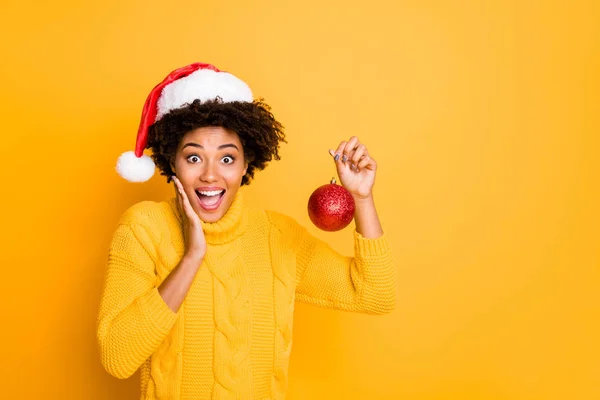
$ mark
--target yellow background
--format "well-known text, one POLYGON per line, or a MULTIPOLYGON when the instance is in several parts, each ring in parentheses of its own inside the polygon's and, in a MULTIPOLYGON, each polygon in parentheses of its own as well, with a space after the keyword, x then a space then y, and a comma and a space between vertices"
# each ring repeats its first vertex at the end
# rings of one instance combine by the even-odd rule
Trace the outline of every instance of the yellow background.
POLYGON ((102 371, 95 342, 95 324, 109 240, 120 214, 136 201, 165 199, 174 193, 159 175, 146 184, 130 184, 117 177, 113 167, 120 152, 132 150, 143 103, 150 89, 171 70, 194 61, 210 62, 245 79, 257 95, 265 98, 287 129, 289 143, 282 148, 283 159, 259 174, 245 193, 251 205, 288 213, 343 253, 351 252, 351 228, 335 233, 319 232, 309 221, 305 206, 311 192, 334 176, 334 166, 326 150, 357 134, 380 164, 374 191, 379 212, 396 255, 399 286, 397 311, 380 318, 297 305, 288 399, 527 400, 600 400, 600 214, 599 210, 600 4, 596 1, 404 1, 183 1, 21 2, 9 0, 0 5, 1 64, 2 253, 1 396, 6 399, 137 399, 139 375, 122 382, 102 371))

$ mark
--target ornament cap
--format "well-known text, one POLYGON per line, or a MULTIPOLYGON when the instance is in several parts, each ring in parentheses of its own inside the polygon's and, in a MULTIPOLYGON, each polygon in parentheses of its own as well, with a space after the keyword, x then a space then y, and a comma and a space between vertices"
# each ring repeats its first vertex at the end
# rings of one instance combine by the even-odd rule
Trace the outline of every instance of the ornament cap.
POLYGON ((335 177, 332 177, 331 181, 329 182, 332 184, 336 184, 336 180, 335 177))

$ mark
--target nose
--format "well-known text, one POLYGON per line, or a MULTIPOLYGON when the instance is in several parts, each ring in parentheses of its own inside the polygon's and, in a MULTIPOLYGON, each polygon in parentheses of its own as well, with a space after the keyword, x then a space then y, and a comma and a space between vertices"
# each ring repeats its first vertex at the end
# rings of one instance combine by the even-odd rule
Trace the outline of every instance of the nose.
POLYGON ((200 180, 207 183, 214 182, 217 180, 216 167, 213 162, 207 162, 200 176, 200 180))

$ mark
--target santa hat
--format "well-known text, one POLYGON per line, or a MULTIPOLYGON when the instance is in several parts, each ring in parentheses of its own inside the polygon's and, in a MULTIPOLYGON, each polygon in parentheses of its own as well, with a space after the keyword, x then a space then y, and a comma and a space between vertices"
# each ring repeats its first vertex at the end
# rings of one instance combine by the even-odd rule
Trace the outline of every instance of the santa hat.
POLYGON ((201 101, 213 100, 218 97, 224 102, 253 102, 252 92, 246 83, 229 73, 221 71, 212 65, 201 63, 194 63, 171 72, 167 77, 152 90, 146 100, 143 110, 137 136, 135 150, 123 153, 118 159, 116 169, 120 176, 131 182, 143 182, 148 180, 154 175, 155 165, 151 158, 143 153, 147 143, 148 128, 170 111, 190 104, 197 99, 201 101))

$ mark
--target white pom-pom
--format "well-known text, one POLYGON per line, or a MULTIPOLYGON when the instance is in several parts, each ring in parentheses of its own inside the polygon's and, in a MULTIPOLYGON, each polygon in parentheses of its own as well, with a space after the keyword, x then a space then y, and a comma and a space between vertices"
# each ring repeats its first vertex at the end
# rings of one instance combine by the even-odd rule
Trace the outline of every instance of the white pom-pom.
POLYGON ((122 154, 117 161, 116 169, 120 176, 131 182, 144 182, 150 179, 154 175, 155 169, 155 165, 150 156, 144 155, 140 158, 136 157, 134 151, 129 151, 122 154))

